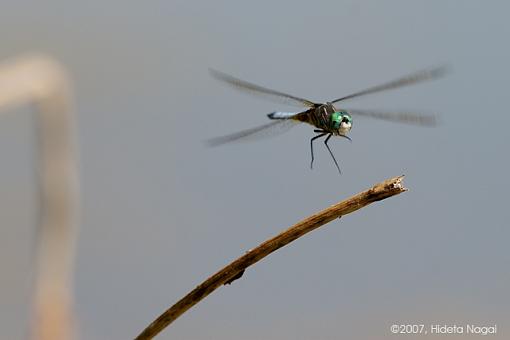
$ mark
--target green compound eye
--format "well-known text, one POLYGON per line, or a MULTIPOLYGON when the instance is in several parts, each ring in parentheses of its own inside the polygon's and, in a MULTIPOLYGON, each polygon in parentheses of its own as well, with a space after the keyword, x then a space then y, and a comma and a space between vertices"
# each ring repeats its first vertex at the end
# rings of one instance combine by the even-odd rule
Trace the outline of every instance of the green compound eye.
POLYGON ((341 112, 335 112, 331 114, 331 124, 334 129, 338 129, 339 128, 342 121, 343 116, 341 112))
POLYGON ((332 129, 338 130, 342 127, 342 123, 346 124, 347 128, 351 129, 350 128, 351 125, 352 127, 352 119, 350 115, 345 111, 339 111, 331 114, 330 118, 330 122, 332 129))

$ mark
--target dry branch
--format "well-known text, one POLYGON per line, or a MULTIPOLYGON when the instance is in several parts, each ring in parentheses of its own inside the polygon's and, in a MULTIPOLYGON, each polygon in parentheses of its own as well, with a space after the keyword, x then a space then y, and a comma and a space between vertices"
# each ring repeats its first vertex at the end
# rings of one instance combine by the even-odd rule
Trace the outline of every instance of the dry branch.
POLYGON ((278 235, 264 242, 257 247, 251 250, 216 273, 194 289, 162 314, 137 336, 136 340, 152 339, 166 327, 193 306, 223 284, 227 284, 241 276, 245 269, 275 251, 311 231, 335 219, 364 207, 372 203, 401 193, 408 190, 402 186, 403 175, 379 183, 369 189, 306 218, 278 235))

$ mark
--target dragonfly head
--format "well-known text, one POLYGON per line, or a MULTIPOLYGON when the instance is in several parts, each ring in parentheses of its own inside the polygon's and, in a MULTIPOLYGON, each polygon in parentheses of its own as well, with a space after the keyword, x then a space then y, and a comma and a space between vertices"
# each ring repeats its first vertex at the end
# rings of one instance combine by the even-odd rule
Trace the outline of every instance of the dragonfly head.
POLYGON ((352 127, 352 117, 345 111, 336 111, 331 114, 330 119, 331 128, 335 131, 340 135, 347 135, 351 129, 352 127))

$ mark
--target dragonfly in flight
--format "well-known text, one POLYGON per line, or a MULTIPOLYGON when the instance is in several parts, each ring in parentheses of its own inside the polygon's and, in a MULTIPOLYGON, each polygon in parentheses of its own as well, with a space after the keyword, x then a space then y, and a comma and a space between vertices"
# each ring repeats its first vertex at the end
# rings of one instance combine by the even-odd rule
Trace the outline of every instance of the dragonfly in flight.
POLYGON ((374 110, 347 109, 335 107, 335 104, 349 99, 410 85, 440 77, 446 72, 446 68, 443 66, 420 71, 377 86, 370 87, 364 90, 353 93, 325 103, 316 103, 306 99, 250 83, 213 69, 209 70, 213 77, 235 88, 246 91, 288 104, 305 107, 304 111, 296 112, 272 112, 267 114, 268 118, 275 121, 263 125, 224 136, 213 138, 208 141, 209 145, 214 146, 236 141, 247 140, 263 136, 272 135, 286 131, 297 123, 307 123, 315 127, 314 131, 316 135, 310 139, 311 160, 310 167, 313 168, 314 156, 313 142, 325 136, 324 143, 340 174, 340 167, 328 144, 331 136, 337 136, 351 140, 348 135, 353 125, 353 117, 367 117, 396 122, 425 126, 436 126, 436 119, 434 115, 427 115, 405 112, 386 112, 374 110))

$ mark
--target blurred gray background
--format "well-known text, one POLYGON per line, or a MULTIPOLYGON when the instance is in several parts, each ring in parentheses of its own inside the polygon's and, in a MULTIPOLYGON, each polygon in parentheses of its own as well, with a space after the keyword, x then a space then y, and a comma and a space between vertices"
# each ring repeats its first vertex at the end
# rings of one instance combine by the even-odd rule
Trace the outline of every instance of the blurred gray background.
MULTIPOLYGON (((81 221, 76 269, 76 302, 81 339, 130 339, 139 333, 149 322, 203 280, 236 257, 304 217, 387 178, 405 173, 410 191, 336 221, 281 250, 249 269, 242 279, 213 293, 163 332, 159 339, 391 339, 411 336, 392 336, 388 328, 394 323, 498 324, 497 340, 510 338, 510 260, 508 218, 508 104, 510 5, 502 1, 407 1, 241 2, 233 1, 198 2, 175 1, 3 2, 0 18, 0 60, 36 50, 51 54, 67 66, 75 82, 81 191, 81 221), (348 102, 351 107, 439 112, 443 123, 438 128, 424 128, 360 119, 354 121, 352 144, 337 138, 330 142, 344 173, 340 177, 322 144, 317 144, 315 170, 309 170, 309 141, 313 128, 304 125, 273 139, 208 148, 203 140, 265 123, 267 111, 293 109, 236 92, 211 78, 206 69, 213 67, 247 80, 316 101, 325 101, 423 68, 445 63, 453 65, 453 72, 444 79, 348 102)), ((0 114, 0 339, 20 339, 27 336, 37 212, 33 110, 28 105, 0 114)), ((430 339, 457 337, 428 335, 430 339)))

